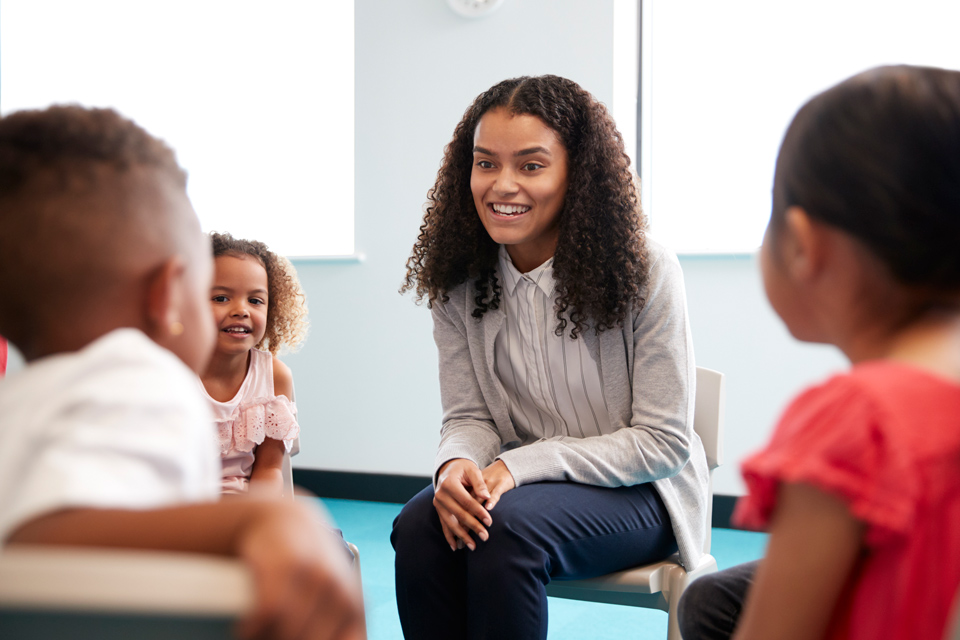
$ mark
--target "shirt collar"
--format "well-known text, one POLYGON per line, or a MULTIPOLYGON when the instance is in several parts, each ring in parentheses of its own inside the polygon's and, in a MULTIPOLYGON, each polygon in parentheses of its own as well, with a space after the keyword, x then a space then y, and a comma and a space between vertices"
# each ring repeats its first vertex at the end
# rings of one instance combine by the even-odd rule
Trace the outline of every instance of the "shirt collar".
POLYGON ((503 277, 505 289, 509 295, 513 295, 521 279, 528 279, 542 290, 548 298, 552 297, 555 287, 555 281, 553 275, 553 257, 534 269, 522 275, 514 265, 504 245, 500 245, 499 258, 500 271, 503 277))

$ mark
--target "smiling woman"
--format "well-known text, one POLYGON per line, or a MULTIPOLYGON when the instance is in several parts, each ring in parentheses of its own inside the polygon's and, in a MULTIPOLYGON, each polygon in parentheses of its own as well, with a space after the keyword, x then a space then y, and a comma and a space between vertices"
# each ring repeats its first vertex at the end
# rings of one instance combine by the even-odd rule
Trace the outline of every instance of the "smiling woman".
POLYGON ((664 558, 677 550, 685 566, 696 566, 703 543, 707 473, 704 451, 692 425, 694 365, 680 266, 673 254, 644 236, 645 223, 621 138, 604 106, 576 83, 554 76, 505 80, 479 96, 459 124, 446 151, 408 267, 403 291, 413 289, 432 308, 444 413, 433 483, 407 503, 394 525, 397 603, 406 638, 545 638, 547 632, 546 583, 553 579, 581 579, 664 558))

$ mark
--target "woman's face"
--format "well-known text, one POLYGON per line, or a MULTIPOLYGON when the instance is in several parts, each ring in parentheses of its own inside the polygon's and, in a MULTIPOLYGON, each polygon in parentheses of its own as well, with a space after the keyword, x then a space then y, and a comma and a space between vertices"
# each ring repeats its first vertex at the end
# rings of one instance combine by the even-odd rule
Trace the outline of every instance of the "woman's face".
POLYGON ((526 114, 514 115, 502 107, 486 112, 475 129, 471 188, 476 208, 485 229, 495 242, 505 245, 518 271, 529 272, 553 256, 558 240, 559 217, 568 185, 568 156, 555 131, 535 116, 526 114))

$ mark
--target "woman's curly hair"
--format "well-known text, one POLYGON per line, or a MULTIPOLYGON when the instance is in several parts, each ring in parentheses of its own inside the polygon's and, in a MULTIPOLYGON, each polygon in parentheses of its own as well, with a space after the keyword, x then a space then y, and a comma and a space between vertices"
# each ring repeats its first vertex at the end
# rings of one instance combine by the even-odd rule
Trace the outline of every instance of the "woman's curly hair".
POLYGON ((263 242, 238 239, 227 233, 210 232, 214 258, 222 256, 253 256, 265 267, 268 281, 268 304, 266 330, 263 338, 255 347, 268 350, 272 355, 277 355, 282 348, 291 352, 297 350, 302 344, 306 337, 308 327, 306 298, 301 286, 295 269, 288 259, 269 250, 263 242))
POLYGON ((448 300, 448 291, 471 278, 478 292, 473 316, 478 319, 489 309, 498 309, 502 292, 496 276, 498 246, 482 226, 470 187, 475 129, 483 115, 493 109, 504 108, 514 115, 533 114, 556 133, 568 154, 568 187, 559 216, 559 237, 553 265, 557 296, 557 335, 563 335, 569 321, 573 326, 569 334, 575 339, 588 326, 599 332, 622 324, 630 303, 643 307, 642 291, 648 274, 644 218, 640 207, 637 186, 619 133, 605 106, 573 81, 551 75, 507 79, 479 95, 466 111, 445 151, 434 187, 428 193, 426 215, 407 265, 407 273, 400 293, 415 289, 417 303, 427 297, 427 305, 448 300))

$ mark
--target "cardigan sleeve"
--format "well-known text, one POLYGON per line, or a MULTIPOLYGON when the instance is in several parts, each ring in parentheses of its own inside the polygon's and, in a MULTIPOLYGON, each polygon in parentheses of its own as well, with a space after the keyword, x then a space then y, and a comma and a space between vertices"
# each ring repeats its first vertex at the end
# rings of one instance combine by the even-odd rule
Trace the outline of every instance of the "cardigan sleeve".
POLYGON ((435 484, 440 467, 448 461, 457 458, 470 459, 482 469, 493 462, 501 447, 501 439, 483 396, 472 362, 471 354, 462 319, 448 309, 449 303, 435 302, 432 311, 434 326, 434 337, 438 348, 440 387, 443 413, 440 443, 435 461, 433 478, 435 484))
POLYGON ((608 434, 584 438, 559 436, 501 453, 499 457, 507 466, 518 485, 541 481, 568 481, 611 487, 638 484, 672 477, 682 470, 695 449, 702 458, 702 448, 693 429, 693 410, 695 387, 695 368, 680 261, 657 244, 645 290, 645 304, 632 323, 632 344, 623 346, 633 350, 632 368, 603 373, 605 382, 629 389, 631 411, 628 425, 608 434))

